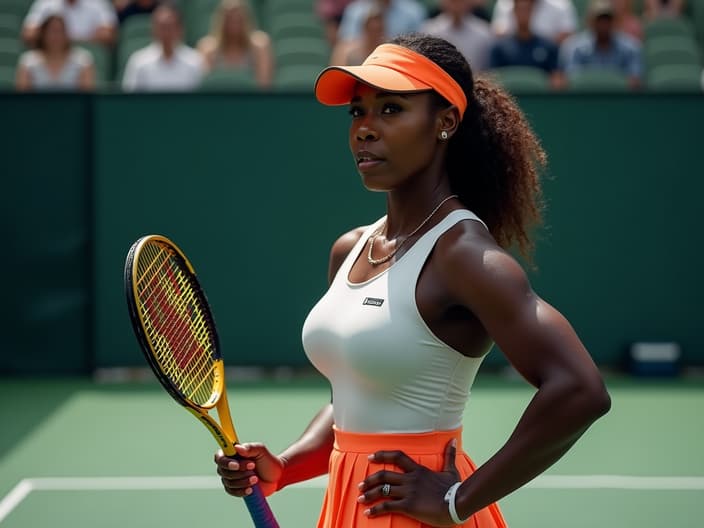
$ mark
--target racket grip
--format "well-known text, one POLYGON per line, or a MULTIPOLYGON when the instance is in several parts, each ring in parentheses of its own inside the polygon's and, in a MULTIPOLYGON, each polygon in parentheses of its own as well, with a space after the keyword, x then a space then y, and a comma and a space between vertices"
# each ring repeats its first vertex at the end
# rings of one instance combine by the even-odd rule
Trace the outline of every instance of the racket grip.
POLYGON ((279 528, 279 525, 275 518, 271 509, 259 485, 253 485, 251 494, 244 496, 244 500, 251 516, 254 522, 255 528, 279 528))

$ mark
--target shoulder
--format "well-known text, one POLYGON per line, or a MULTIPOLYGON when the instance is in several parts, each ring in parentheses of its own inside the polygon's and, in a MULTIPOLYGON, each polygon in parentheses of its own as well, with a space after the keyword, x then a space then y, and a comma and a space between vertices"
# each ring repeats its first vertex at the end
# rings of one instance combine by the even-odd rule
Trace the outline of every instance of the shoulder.
POLYGON ((467 24, 472 32, 476 33, 484 37, 492 37, 493 35, 489 23, 482 19, 472 14, 471 14, 466 17, 467 24))
POLYGON ((35 50, 29 50, 22 53, 19 58, 19 64, 26 68, 31 68, 35 67, 43 62, 42 58, 39 52, 35 50))
POLYGON ((360 239, 367 228, 367 226, 360 226, 340 236, 333 244, 330 252, 329 269, 329 280, 332 281, 332 280, 347 256, 351 252, 355 245, 360 239))
POLYGON ((625 50, 632 52, 637 52, 641 46, 639 42, 633 37, 625 33, 621 32, 616 32, 615 37, 618 46, 625 50))
POLYGON ((78 47, 76 47, 71 50, 69 57, 69 60, 73 63, 77 64, 81 67, 87 67, 93 63, 93 56, 91 52, 85 49, 78 47))
POLYGON ((267 33, 261 30, 254 30, 251 35, 250 38, 252 46, 256 49, 262 50, 263 49, 268 49, 271 45, 271 39, 267 33))
POLYGON ((61 0, 35 0, 30 7, 31 10, 56 10, 61 9, 62 5, 61 0))
POLYGON ((211 54, 216 51, 217 47, 216 39, 211 35, 206 35, 199 39, 196 45, 199 51, 204 54, 211 54))
POLYGON ((151 63, 156 61, 159 57, 160 52, 158 47, 156 44, 152 43, 143 48, 136 50, 131 56, 129 60, 135 64, 142 65, 151 63))
POLYGON ((460 256, 464 253, 471 252, 481 253, 488 249, 498 248, 497 243, 483 223, 477 219, 463 219, 453 225, 442 234, 438 239, 436 245, 440 256, 454 258, 460 256))
POLYGON ((53 9, 60 8, 61 6, 60 0, 34 0, 31 5, 29 9, 53 9))
POLYGON ((253 44, 258 45, 269 45, 271 41, 270 36, 265 31, 261 30, 254 30, 251 35, 251 40, 253 44))
POLYGON ((188 46, 184 44, 178 48, 178 55, 180 60, 187 63, 192 66, 199 67, 203 64, 203 58, 202 54, 195 49, 188 46))
POLYGON ((527 275, 516 259, 498 245, 487 229, 478 221, 469 220, 457 223, 439 238, 433 256, 433 264, 442 276, 448 291, 460 303, 477 313, 481 312, 488 305, 507 311, 520 298, 528 294, 531 290, 527 275))
POLYGON ((55 0, 36 0, 31 4, 24 23, 39 24, 47 12, 60 10, 62 6, 55 0))

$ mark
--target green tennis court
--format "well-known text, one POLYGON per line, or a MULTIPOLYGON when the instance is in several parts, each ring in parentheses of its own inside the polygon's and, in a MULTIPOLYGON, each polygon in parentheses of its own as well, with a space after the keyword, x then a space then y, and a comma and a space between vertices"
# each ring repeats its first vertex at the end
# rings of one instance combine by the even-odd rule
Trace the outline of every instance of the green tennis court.
MULTIPOLYGON (((4 425, 0 437, 0 528, 82 527, 183 527, 214 525, 251 527, 244 503, 221 492, 212 461, 214 443, 210 435, 166 395, 155 382, 97 384, 86 380, 4 380, 0 380, 0 416, 4 425)), ((700 526, 704 513, 704 465, 701 448, 704 443, 704 385, 700 380, 648 381, 608 377, 614 407, 567 456, 544 475, 500 502, 511 527, 608 527, 671 528, 700 526)), ((276 451, 295 439, 315 411, 330 397, 326 383, 315 376, 283 381, 230 382, 231 402, 241 438, 264 441, 276 451)), ((486 459, 506 438, 533 392, 521 382, 483 373, 476 384, 466 413, 465 446, 478 463, 486 459)), ((283 528, 314 527, 325 481, 319 479, 285 489, 270 500, 283 528)))

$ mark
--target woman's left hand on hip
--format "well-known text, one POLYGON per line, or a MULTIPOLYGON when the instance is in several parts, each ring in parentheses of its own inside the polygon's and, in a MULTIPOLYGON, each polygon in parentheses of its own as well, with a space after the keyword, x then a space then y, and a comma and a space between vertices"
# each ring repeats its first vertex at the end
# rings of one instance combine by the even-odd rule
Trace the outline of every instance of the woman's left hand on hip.
POLYGON ((439 527, 455 525, 450 516, 448 506, 444 499, 446 493, 450 487, 461 479, 455 464, 456 443, 454 439, 447 443, 443 469, 436 472, 415 462, 402 451, 379 451, 369 456, 373 463, 394 465, 403 471, 382 470, 372 474, 359 484, 360 495, 358 499, 358 503, 371 505, 365 512, 370 518, 395 513, 399 513, 409 516, 427 524, 439 527))

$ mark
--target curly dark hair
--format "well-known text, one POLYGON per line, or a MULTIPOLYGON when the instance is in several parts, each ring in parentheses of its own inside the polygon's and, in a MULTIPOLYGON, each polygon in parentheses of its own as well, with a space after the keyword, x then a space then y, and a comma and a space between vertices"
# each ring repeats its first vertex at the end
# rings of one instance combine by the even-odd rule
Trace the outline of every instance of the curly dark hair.
MULTIPOLYGON (((467 109, 457 131, 448 144, 447 167, 451 188, 465 205, 485 221, 492 235, 500 246, 507 249, 516 245, 523 256, 530 260, 534 246, 529 232, 541 223, 543 204, 540 173, 547 163, 547 157, 523 113, 510 95, 488 79, 474 77, 468 62, 457 48, 444 39, 417 33, 395 37, 391 42, 421 54, 439 65, 461 86, 467 98, 467 109)), ((437 93, 437 104, 443 109, 451 104, 437 93)))

